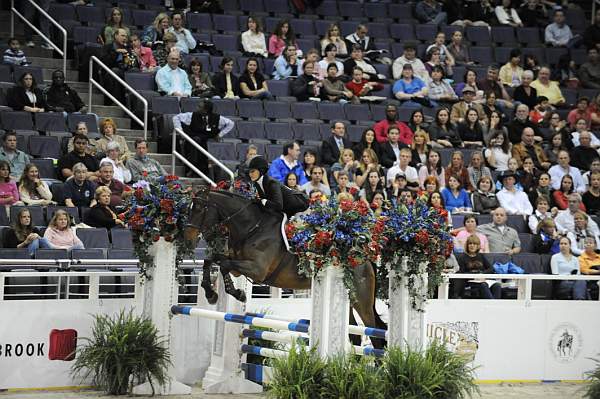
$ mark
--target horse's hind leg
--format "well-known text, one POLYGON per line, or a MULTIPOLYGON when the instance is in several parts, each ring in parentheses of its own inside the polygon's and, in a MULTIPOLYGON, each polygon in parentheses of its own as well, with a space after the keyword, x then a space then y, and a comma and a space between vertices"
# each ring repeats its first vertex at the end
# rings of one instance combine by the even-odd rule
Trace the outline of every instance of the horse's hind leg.
POLYGON ((212 261, 208 260, 204 260, 203 273, 201 286, 205 292, 205 296, 209 304, 215 304, 218 299, 218 294, 214 290, 212 286, 211 279, 211 269, 212 261))
MULTIPOLYGON (((360 346, 362 342, 361 336, 353 334, 350 334, 349 337, 350 341, 353 345, 360 346)), ((354 308, 350 307, 349 317, 349 321, 350 325, 358 325, 358 324, 354 316, 353 309, 354 308)))
POLYGON ((246 295, 244 291, 236 288, 232 280, 231 276, 226 268, 221 267, 221 272, 223 279, 225 291, 228 294, 233 296, 237 300, 241 302, 246 302, 246 295))

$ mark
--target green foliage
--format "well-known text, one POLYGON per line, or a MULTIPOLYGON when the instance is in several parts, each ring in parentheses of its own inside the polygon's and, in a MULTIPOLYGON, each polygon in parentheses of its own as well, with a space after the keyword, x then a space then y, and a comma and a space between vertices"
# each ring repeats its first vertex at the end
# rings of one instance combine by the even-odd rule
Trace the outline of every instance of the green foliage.
POLYGON ((326 375, 322 389, 321 399, 384 399, 384 386, 382 383, 382 376, 374 358, 355 355, 349 355, 347 356, 340 356, 331 358, 327 363, 326 375))
POLYGON ((292 345, 289 352, 289 356, 279 359, 272 359, 273 374, 272 378, 267 387, 268 389, 267 393, 269 397, 279 399, 313 399, 321 397, 321 388, 324 383, 326 367, 326 363, 319 356, 314 349, 308 349, 304 346, 292 345))
POLYGON ((106 315, 95 315, 91 338, 81 338, 84 343, 78 346, 76 359, 71 369, 71 373, 83 381, 92 376, 93 384, 113 395, 121 395, 132 391, 133 385, 148 380, 154 390, 154 382, 163 385, 168 382, 168 368, 170 364, 170 355, 156 328, 148 318, 134 315, 132 311, 121 310, 119 314, 111 317, 106 315))
POLYGON ((586 373, 586 378, 590 383, 586 388, 584 395, 585 398, 596 399, 600 398, 600 359, 593 358, 592 360, 596 363, 595 369, 586 373))
POLYGON ((468 365, 468 361, 461 357, 451 352, 441 343, 435 341, 424 351, 409 349, 403 351, 398 348, 389 348, 383 361, 383 369, 386 398, 409 399, 422 399, 426 398, 439 399, 458 399, 467 397, 478 391, 478 387, 474 384, 474 368, 468 365))

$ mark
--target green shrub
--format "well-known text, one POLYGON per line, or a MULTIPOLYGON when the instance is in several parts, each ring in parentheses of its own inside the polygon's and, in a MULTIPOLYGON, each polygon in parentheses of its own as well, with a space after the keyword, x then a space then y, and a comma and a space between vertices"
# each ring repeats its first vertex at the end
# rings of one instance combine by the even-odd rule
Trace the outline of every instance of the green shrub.
POLYGON ((596 364, 596 368, 593 370, 586 373, 586 378, 590 383, 585 390, 584 397, 592 399, 596 399, 600 398, 600 359, 592 359, 596 364))
POLYGON ((375 358, 355 355, 333 357, 328 360, 321 399, 384 399, 384 389, 382 375, 376 363, 375 358))
POLYGON ((154 382, 163 385, 168 382, 168 370, 170 363, 170 355, 163 340, 159 337, 157 329, 148 318, 134 315, 132 311, 126 312, 122 309, 119 314, 112 317, 105 315, 95 315, 91 338, 80 338, 85 342, 77 348, 76 360, 70 372, 75 376, 85 380, 91 376, 94 384, 112 395, 121 395, 132 391, 134 384, 148 380, 154 390, 154 382))

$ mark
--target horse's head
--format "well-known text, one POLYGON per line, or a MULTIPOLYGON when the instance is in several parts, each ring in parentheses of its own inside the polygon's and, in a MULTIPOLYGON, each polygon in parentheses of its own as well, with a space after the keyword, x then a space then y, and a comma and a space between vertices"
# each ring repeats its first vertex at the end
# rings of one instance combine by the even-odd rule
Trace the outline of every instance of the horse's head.
POLYGON ((189 209, 188 223, 185 230, 185 239, 196 243, 200 234, 207 231, 208 227, 215 224, 218 217, 216 209, 212 212, 209 212, 210 202, 209 204, 210 187, 203 187, 195 193, 195 194, 189 209))

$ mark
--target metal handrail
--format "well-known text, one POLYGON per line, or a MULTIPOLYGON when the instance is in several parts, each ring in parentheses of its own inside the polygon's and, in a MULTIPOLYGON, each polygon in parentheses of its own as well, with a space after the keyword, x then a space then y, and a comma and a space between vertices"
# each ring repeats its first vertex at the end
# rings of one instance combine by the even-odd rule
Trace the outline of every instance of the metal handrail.
POLYGON ((114 72, 95 56, 91 56, 89 63, 89 93, 88 112, 92 113, 93 89, 92 91, 93 86, 100 90, 105 95, 113 101, 127 114, 136 122, 143 127, 144 133, 144 140, 147 140, 148 120, 148 101, 114 72), (103 69, 119 83, 127 89, 131 93, 135 95, 144 105, 144 120, 139 119, 136 115, 104 88, 100 83, 93 79, 93 66, 95 62, 97 64, 103 69))
POLYGON ((172 173, 175 174, 175 168, 176 158, 179 159, 193 171, 206 181, 212 185, 210 186, 216 187, 217 185, 214 181, 207 176, 181 154, 176 149, 177 139, 177 135, 179 135, 189 143, 193 145, 196 149, 202 153, 214 163, 227 173, 232 181, 234 180, 235 176, 233 172, 204 148, 182 130, 175 127, 172 139, 172 173))
POLYGON ((63 48, 62 50, 56 45, 34 25, 23 16, 14 6, 14 0, 11 0, 11 36, 14 37, 15 23, 15 14, 49 44, 57 52, 63 57, 63 73, 66 80, 67 72, 67 30, 59 24, 56 20, 51 17, 48 13, 32 0, 19 0, 22 1, 27 1, 37 9, 39 13, 47 18, 63 35, 63 48))

